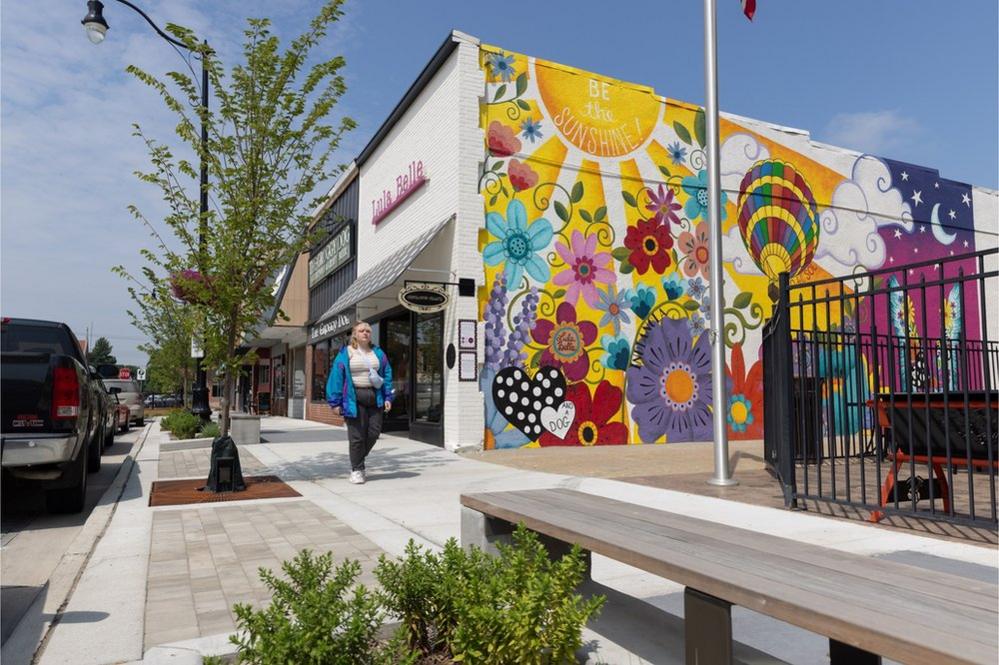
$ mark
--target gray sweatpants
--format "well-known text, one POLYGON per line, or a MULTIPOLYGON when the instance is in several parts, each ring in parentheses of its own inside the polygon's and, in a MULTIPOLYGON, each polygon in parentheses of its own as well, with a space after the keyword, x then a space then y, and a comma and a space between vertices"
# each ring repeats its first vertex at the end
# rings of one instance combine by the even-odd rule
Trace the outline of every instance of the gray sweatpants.
POLYGON ((365 459, 372 449, 381 433, 383 420, 383 410, 377 406, 374 390, 370 388, 356 388, 358 414, 356 418, 345 418, 348 431, 349 447, 349 453, 352 471, 365 470, 365 459))

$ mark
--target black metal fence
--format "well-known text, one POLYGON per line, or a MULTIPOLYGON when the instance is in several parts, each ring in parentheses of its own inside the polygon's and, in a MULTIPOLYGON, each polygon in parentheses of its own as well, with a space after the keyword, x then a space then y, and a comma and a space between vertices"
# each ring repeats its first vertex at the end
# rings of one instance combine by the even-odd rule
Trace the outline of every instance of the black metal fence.
POLYGON ((997 524, 996 482, 999 465, 996 442, 999 435, 999 343, 995 310, 999 299, 999 250, 994 249, 844 277, 791 285, 786 274, 780 277, 778 302, 764 332, 765 453, 768 464, 781 483, 786 504, 795 507, 804 498, 870 510, 873 522, 894 511, 978 524, 997 524))

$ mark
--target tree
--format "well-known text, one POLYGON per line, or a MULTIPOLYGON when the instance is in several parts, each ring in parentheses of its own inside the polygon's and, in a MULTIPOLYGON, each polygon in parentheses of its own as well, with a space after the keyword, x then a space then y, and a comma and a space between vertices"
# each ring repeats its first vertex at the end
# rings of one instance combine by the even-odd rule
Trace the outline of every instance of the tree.
POLYGON ((112 354, 112 346, 107 338, 102 336, 97 338, 89 355, 89 363, 93 365, 100 365, 104 364, 117 365, 117 358, 112 354))
MULTIPOLYGON (((244 61, 225 73, 216 53, 197 41, 191 30, 172 24, 167 29, 205 60, 211 90, 217 99, 217 112, 201 108, 199 85, 183 72, 169 72, 170 85, 132 65, 127 70, 159 93, 179 121, 175 130, 184 148, 206 162, 209 175, 209 212, 200 215, 199 171, 193 161, 177 156, 172 148, 149 137, 136 124, 134 133, 146 143, 153 168, 137 176, 160 189, 169 211, 163 221, 173 235, 168 241, 134 205, 129 210, 152 231, 156 249, 144 251, 146 285, 135 294, 150 306, 166 307, 170 295, 187 303, 184 316, 202 340, 206 366, 226 377, 221 406, 223 435, 228 434, 231 387, 242 360, 236 351, 274 301, 268 278, 318 239, 310 227, 311 211, 321 200, 312 196, 318 186, 335 178, 344 168, 329 163, 343 136, 356 125, 346 116, 334 124, 326 120, 347 88, 340 72, 346 61, 340 56, 307 64, 311 51, 322 42, 330 26, 340 18, 342 0, 327 0, 306 31, 282 51, 268 19, 248 19, 242 54, 244 61), (207 141, 201 141, 200 124, 207 126, 207 141)), ((120 265, 116 271, 132 279, 120 265)))

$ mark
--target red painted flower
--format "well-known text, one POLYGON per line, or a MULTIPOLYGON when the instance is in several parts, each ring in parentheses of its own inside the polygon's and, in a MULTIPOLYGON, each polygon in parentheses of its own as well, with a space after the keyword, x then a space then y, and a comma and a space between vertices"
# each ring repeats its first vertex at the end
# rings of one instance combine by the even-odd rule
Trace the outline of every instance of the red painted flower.
POLYGON ((646 273, 650 264, 656 273, 661 274, 668 268, 671 262, 670 250, 673 246, 673 239, 669 233, 668 225, 656 218, 646 220, 639 220, 637 226, 628 227, 627 233, 624 243, 625 247, 631 250, 629 261, 640 275, 646 273))
POLYGON ((589 359, 586 347, 593 344, 597 335, 597 327, 592 321, 578 321, 575 308, 567 302, 561 302, 556 311, 556 323, 546 319, 539 319, 530 333, 537 343, 545 346, 541 353, 540 365, 561 368, 568 382, 582 381, 589 369, 589 359))
POLYGON ((488 146, 491 153, 495 156, 508 156, 513 155, 519 152, 521 148, 521 142, 516 136, 514 130, 498 121, 494 121, 490 123, 487 133, 488 146))
POLYGON ((763 437, 763 367, 761 361, 757 361, 746 374, 742 345, 738 344, 732 348, 729 374, 732 380, 731 395, 726 416, 729 427, 730 436, 735 439, 758 439, 763 437))
POLYGON ((543 432, 539 438, 539 445, 544 446, 563 446, 622 445, 628 443, 628 429, 622 422, 608 422, 620 411, 623 391, 606 380, 598 384, 591 398, 589 386, 582 382, 571 385, 567 391, 567 400, 575 405, 575 419, 563 440, 547 431, 543 432))
POLYGON ((539 178, 538 174, 528 165, 523 163, 516 159, 511 159, 509 163, 508 175, 511 185, 515 191, 520 191, 534 187, 537 183, 539 178))

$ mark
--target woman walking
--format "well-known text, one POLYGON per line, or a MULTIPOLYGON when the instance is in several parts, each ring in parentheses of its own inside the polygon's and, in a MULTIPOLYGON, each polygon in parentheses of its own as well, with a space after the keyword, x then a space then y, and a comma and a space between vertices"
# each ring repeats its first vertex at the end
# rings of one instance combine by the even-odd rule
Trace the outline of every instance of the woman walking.
POLYGON ((383 412, 390 412, 394 395, 392 384, 392 371, 387 357, 383 351, 371 342, 372 330, 367 322, 359 321, 354 324, 349 343, 343 347, 334 359, 326 387, 327 399, 335 414, 343 416, 347 422, 351 468, 350 483, 361 484, 365 482, 365 459, 372 449, 382 430, 383 412))

